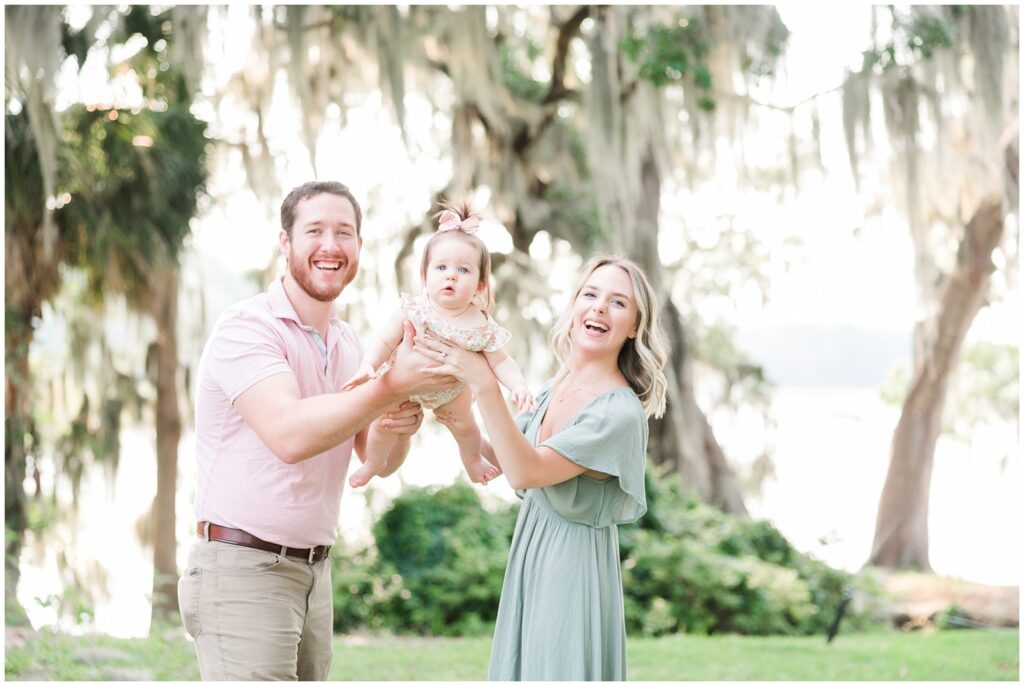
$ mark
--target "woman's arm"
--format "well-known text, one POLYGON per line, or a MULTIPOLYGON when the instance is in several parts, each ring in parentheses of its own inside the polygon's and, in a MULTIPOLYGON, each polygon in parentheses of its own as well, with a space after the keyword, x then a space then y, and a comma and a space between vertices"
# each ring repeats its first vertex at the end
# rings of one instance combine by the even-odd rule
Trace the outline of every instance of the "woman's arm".
POLYGON ((423 368, 424 372, 455 376, 466 383, 473 392, 485 424, 494 454, 510 485, 514 488, 535 488, 563 482, 585 472, 585 468, 569 460, 550 448, 532 446, 516 425, 503 399, 498 382, 482 354, 466 351, 428 334, 416 336, 414 349, 437 361, 439 366, 423 368))

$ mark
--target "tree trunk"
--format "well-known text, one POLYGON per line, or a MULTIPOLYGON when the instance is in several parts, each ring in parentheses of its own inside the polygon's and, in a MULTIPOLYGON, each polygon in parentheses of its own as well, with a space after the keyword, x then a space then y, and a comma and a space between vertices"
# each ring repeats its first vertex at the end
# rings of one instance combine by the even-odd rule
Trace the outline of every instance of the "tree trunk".
POLYGON ((976 314, 983 305, 988 292, 990 276, 994 269, 991 256, 1001 239, 1004 225, 1001 200, 995 196, 982 202, 969 223, 959 247, 956 266, 941 296, 933 338, 922 352, 925 358, 918 364, 893 438, 889 468, 880 499, 872 551, 868 563, 885 567, 930 570, 928 555, 928 508, 931 475, 947 386, 958 359, 960 346, 976 314))
POLYGON ((5 416, 5 620, 7 626, 27 626, 29 622, 25 610, 17 599, 17 586, 20 579, 20 555, 27 527, 26 496, 23 485, 26 476, 28 443, 31 419, 30 393, 31 389, 28 351, 32 339, 31 317, 21 316, 7 309, 5 340, 6 349, 5 370, 6 379, 5 416))
POLYGON ((671 350, 665 371, 668 384, 668 402, 665 415, 659 419, 652 419, 648 451, 655 464, 664 465, 702 500, 732 514, 747 515, 738 480, 715 437, 712 428, 695 400, 693 384, 693 363, 688 351, 687 337, 680 312, 671 301, 666 301, 661 310, 662 323, 670 340, 671 350))
POLYGON ((178 573, 176 564, 175 506, 178 450, 181 431, 181 420, 177 384, 178 362, 177 329, 178 267, 172 264, 161 277, 162 287, 155 289, 157 297, 154 315, 158 331, 156 345, 156 411, 157 491, 153 506, 154 577, 153 584, 152 619, 154 625, 159 620, 173 620, 178 610, 176 585, 178 573))
MULTIPOLYGON (((8 197, 5 238, 5 541, 5 617, 8 625, 28 625, 27 613, 17 600, 16 591, 20 576, 20 556, 27 527, 26 496, 24 488, 28 456, 36 447, 32 410, 33 393, 29 351, 34 334, 33 320, 41 315, 41 305, 57 291, 60 281, 55 275, 63 258, 61 245, 50 251, 44 249, 44 237, 41 226, 41 200, 37 209, 31 201, 20 206, 17 198, 8 197)), ((29 158, 35 155, 29 139, 15 129, 7 128, 8 172, 17 174, 24 183, 23 189, 42 188, 37 169, 29 158)))

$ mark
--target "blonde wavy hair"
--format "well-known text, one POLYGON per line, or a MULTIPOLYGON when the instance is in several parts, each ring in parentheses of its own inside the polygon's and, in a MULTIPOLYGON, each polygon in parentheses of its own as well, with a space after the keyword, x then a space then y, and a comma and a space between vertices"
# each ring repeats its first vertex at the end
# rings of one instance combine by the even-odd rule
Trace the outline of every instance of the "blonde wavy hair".
POLYGON ((569 373, 568 363, 572 350, 572 321, 573 305, 592 273, 601 267, 608 265, 617 266, 626 272, 631 282, 637 306, 637 334, 635 338, 627 338, 618 356, 618 367, 640 400, 646 416, 660 418, 664 413, 666 405, 667 381, 662 370, 667 361, 669 348, 667 337, 661 327, 657 299, 643 270, 633 261, 618 256, 603 255, 592 258, 584 265, 582 273, 575 286, 571 300, 551 332, 551 345, 560 367, 555 379, 556 384, 569 373))

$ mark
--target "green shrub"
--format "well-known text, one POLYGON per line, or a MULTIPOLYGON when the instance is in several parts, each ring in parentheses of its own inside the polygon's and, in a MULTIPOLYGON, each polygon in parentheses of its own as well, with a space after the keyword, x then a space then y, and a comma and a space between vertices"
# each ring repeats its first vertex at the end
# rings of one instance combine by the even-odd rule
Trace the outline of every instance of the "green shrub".
MULTIPOLYGON (((805 634, 825 632, 834 617, 844 590, 851 587, 870 593, 865 583, 795 550, 771 523, 730 516, 704 504, 683 490, 678 479, 658 476, 655 467, 647 469, 648 512, 636 527, 623 528, 620 535, 627 629, 653 636, 678 631, 706 634, 729 632, 748 634, 805 634)), ((865 614, 849 607, 844 621, 848 626, 863 627, 871 622, 865 614)))
POLYGON ((411 489, 397 498, 373 528, 377 546, 351 556, 340 555, 333 571, 335 591, 335 630, 348 631, 358 627, 435 635, 476 635, 489 633, 495 619, 517 508, 507 508, 495 514, 487 513, 470 485, 459 483, 442 489, 411 489))
MULTIPOLYGON (((877 593, 863 581, 799 552, 769 522, 729 516, 687 494, 675 476, 662 476, 652 467, 647 470, 648 513, 636 524, 619 528, 627 630, 651 636, 675 633, 809 634, 826 632, 846 588, 859 589, 862 597, 877 593)), ((372 529, 377 543, 366 549, 337 555, 333 572, 335 591, 335 629, 343 633, 357 629, 438 635, 487 635, 493 629, 517 508, 512 506, 491 514, 485 510, 472 487, 462 483, 444 488, 409 490, 397 498, 372 529)), ((866 627, 871 621, 862 603, 851 603, 844 619, 843 629, 866 627)))

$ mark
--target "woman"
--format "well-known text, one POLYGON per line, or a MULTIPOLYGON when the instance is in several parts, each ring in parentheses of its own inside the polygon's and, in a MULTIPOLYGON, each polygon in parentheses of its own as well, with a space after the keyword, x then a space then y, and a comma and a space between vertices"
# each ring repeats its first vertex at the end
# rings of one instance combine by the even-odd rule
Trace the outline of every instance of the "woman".
POLYGON ((516 524, 498 612, 489 671, 490 680, 623 680, 626 676, 625 626, 616 524, 633 522, 645 513, 644 471, 649 417, 664 412, 666 383, 663 371, 667 346, 657 320, 657 307, 651 286, 640 268, 629 260, 599 256, 586 264, 570 305, 553 331, 552 344, 561 368, 537 395, 538 411, 524 411, 513 421, 495 378, 483 357, 434 338, 416 338, 418 349, 441 363, 432 371, 458 377, 472 389, 490 437, 488 449, 524 502, 516 524))

